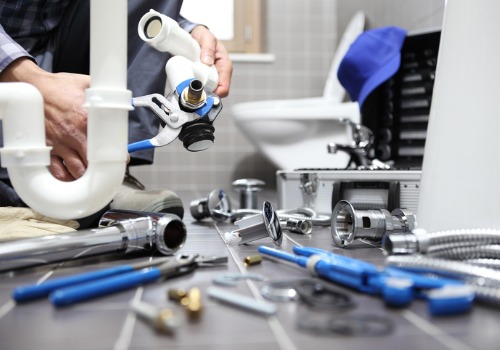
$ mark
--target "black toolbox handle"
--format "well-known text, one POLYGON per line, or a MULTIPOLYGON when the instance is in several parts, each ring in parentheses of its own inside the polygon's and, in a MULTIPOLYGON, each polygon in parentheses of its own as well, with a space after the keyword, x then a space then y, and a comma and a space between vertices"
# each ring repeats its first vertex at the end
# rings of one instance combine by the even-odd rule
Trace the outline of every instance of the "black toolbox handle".
MULTIPOLYGON (((373 209, 386 209, 391 212, 395 209, 400 207, 400 185, 399 181, 338 181, 333 184, 332 198, 331 207, 332 211, 336 204, 341 200, 347 200, 344 197, 344 190, 349 189, 363 190, 370 189, 383 189, 387 190, 387 208, 370 208, 373 209)), ((355 209, 356 207, 356 203, 351 203, 355 209)), ((361 209, 367 209, 366 207, 361 209)))

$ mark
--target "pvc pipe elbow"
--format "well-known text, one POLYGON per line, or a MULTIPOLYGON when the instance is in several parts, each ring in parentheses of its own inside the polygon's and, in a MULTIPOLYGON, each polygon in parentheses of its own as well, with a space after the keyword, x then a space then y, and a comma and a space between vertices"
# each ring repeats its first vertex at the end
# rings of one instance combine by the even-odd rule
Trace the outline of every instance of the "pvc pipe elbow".
POLYGON ((82 178, 69 182, 64 182, 54 178, 46 167, 36 166, 17 166, 8 168, 11 181, 19 196, 34 210, 50 217, 62 219, 73 219, 82 218, 93 214, 106 206, 112 199, 123 180, 125 169, 125 162, 110 162, 106 163, 90 164, 82 178))
POLYGON ((126 148, 127 110, 116 112, 115 107, 111 111, 101 110, 97 107, 92 107, 89 112, 89 138, 95 138, 89 148, 89 165, 85 174, 77 180, 65 183, 53 177, 47 167, 50 163, 50 147, 46 147, 43 107, 43 99, 39 91, 31 85, 24 83, 0 83, 0 116, 3 120, 4 138, 4 146, 1 150, 2 166, 7 168, 11 182, 19 195, 28 206, 45 215, 61 219, 75 219, 90 215, 101 209, 111 201, 118 187, 122 183, 127 159, 126 148), (101 135, 103 129, 108 133, 112 125, 118 133, 110 135, 101 135), (103 117, 107 113, 112 115, 103 117))
POLYGON ((181 56, 185 57, 191 61, 200 61, 200 54, 201 50, 199 44, 191 37, 189 33, 181 28, 178 23, 169 17, 154 10, 151 10, 143 16, 139 22, 138 27, 138 34, 143 41, 150 46, 161 52, 167 52, 174 56, 181 56))

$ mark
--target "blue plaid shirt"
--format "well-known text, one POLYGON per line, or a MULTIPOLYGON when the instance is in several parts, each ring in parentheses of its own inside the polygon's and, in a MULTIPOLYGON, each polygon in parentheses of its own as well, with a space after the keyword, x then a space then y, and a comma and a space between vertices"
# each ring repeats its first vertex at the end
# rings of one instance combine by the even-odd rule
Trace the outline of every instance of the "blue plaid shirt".
MULTIPOLYGON (((53 30, 58 26, 62 18, 67 7, 71 4, 71 0, 0 0, 0 73, 11 63, 18 58, 23 57, 28 57, 35 60, 28 51, 37 45, 39 39, 53 30), (23 41, 23 47, 15 41, 23 41)), ((185 19, 177 13, 166 13, 169 17, 177 18, 179 25, 184 29, 189 32, 197 25, 185 19)), ((175 9, 178 3, 182 4, 182 0, 171 1, 173 4, 171 9, 175 9)))
POLYGON ((31 37, 36 38, 48 33, 57 26, 71 0, 0 0, 0 73, 12 62, 18 58, 23 57, 32 57, 23 47, 16 42, 16 39, 31 37))

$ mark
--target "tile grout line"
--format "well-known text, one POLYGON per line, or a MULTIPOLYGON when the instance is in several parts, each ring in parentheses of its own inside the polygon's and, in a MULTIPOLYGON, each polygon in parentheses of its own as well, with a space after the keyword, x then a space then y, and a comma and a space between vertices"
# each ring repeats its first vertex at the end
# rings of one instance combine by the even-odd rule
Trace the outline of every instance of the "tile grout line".
MULTIPOLYGON (((131 309, 127 314, 127 316, 123 324, 122 329, 117 339, 113 348, 115 350, 124 350, 129 349, 135 325, 136 317, 135 313, 131 309)), ((140 300, 143 294, 144 288, 142 287, 138 287, 134 296, 133 300, 140 300)))
MULTIPOLYGON (((9 300, 8 302, 3 305, 0 309, 0 319, 1 319, 6 315, 17 305, 15 301, 13 300, 9 300)), ((39 279, 36 282, 37 285, 42 283, 46 280, 53 274, 55 270, 53 269, 45 274, 39 279)))
POLYGON ((451 350, 473 350, 475 349, 449 335, 442 330, 413 312, 409 310, 404 310, 400 313, 405 319, 411 323, 416 327, 429 336, 445 347, 451 350))
MULTIPOLYGON (((267 319, 268 324, 281 350, 296 350, 296 347, 286 332, 276 316, 269 316, 267 319)), ((236 254, 230 245, 224 240, 222 232, 221 232, 218 227, 214 222, 214 226, 219 236, 226 246, 233 260, 237 266, 240 273, 245 273, 245 269, 237 258, 236 254)), ((245 281, 255 299, 263 302, 264 299, 259 292, 257 287, 253 281, 245 278, 245 281)))

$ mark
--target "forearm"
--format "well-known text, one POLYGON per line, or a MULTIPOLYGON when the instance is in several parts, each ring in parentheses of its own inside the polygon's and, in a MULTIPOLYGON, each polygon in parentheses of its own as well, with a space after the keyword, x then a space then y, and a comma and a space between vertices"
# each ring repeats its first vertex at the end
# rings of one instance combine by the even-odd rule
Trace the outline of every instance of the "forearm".
POLYGON ((36 63, 32 61, 30 57, 20 57, 12 62, 4 69, 0 73, 0 82, 25 82, 30 83, 36 86, 41 78, 50 74, 38 67, 36 63))

